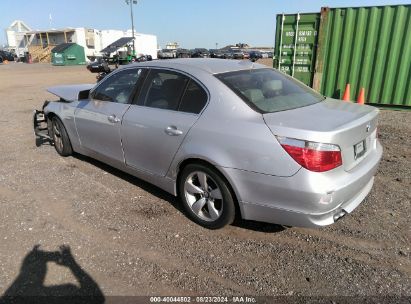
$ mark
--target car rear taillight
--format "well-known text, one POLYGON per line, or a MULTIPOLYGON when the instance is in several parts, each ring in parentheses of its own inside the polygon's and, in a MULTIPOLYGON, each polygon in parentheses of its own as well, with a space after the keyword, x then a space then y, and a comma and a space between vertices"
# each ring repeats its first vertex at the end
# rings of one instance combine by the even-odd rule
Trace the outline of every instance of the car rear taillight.
POLYGON ((322 172, 331 170, 342 165, 341 149, 337 145, 313 142, 283 137, 277 137, 278 140, 287 153, 299 164, 310 171, 318 172, 322 172))

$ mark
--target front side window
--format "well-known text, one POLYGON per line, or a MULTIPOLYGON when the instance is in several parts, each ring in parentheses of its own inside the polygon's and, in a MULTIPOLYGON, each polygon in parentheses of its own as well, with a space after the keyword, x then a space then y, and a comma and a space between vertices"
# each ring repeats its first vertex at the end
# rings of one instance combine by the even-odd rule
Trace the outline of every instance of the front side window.
POLYGON ((91 97, 93 99, 112 102, 121 103, 125 104, 130 102, 131 93, 132 93, 138 80, 142 73, 142 69, 126 69, 121 71, 120 71, 104 80, 96 89, 96 90, 92 92, 91 97))
POLYGON ((251 70, 245 70, 220 74, 215 76, 222 81, 256 111, 263 113, 268 113, 294 109, 310 105, 324 100, 324 97, 310 88, 273 69, 255 69, 251 70))

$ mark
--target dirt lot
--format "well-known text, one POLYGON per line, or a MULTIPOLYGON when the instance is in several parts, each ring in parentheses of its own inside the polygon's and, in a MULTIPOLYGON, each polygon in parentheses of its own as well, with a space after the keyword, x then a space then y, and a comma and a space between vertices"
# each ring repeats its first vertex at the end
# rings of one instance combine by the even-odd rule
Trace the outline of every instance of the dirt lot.
POLYGON ((49 144, 36 147, 32 129, 32 109, 41 107, 44 100, 51 97, 44 88, 59 84, 86 83, 95 82, 95 76, 82 67, 54 67, 42 64, 10 64, 0 66, 0 255, 0 295, 15 289, 27 293, 54 285, 69 283, 79 285, 75 278, 89 278, 82 270, 90 275, 87 285, 89 290, 100 289, 106 297, 114 295, 193 295, 219 296, 242 295, 346 296, 404 296, 411 297, 411 227, 410 223, 411 173, 411 111, 381 111, 379 134, 385 150, 373 190, 366 200, 351 214, 332 226, 320 229, 284 228, 274 225, 242 221, 219 231, 211 231, 201 228, 186 218, 175 198, 148 184, 90 159, 80 156, 61 158, 49 144), (63 244, 70 246, 75 262, 67 256, 63 260, 54 252, 63 244), (31 251, 36 244, 41 245, 38 251, 31 251))

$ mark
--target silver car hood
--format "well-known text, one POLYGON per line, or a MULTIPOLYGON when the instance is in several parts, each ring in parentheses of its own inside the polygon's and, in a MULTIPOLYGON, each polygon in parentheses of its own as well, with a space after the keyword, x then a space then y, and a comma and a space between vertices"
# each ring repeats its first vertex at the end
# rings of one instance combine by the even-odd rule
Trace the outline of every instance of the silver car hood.
POLYGON ((79 96, 80 92, 88 91, 93 88, 95 84, 78 84, 76 85, 63 85, 47 88, 47 91, 57 96, 66 101, 75 101, 79 99, 79 96))

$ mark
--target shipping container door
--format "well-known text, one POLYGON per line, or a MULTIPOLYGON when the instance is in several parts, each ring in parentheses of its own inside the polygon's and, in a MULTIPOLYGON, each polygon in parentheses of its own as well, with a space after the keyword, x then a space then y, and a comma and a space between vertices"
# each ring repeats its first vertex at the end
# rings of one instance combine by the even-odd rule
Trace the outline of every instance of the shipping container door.
POLYGON ((318 37, 318 31, 320 20, 320 13, 314 13, 312 14, 299 14, 285 15, 283 14, 277 15, 276 26, 276 37, 275 50, 274 67, 285 73, 294 77, 309 86, 312 86, 315 64, 316 52, 318 37))

